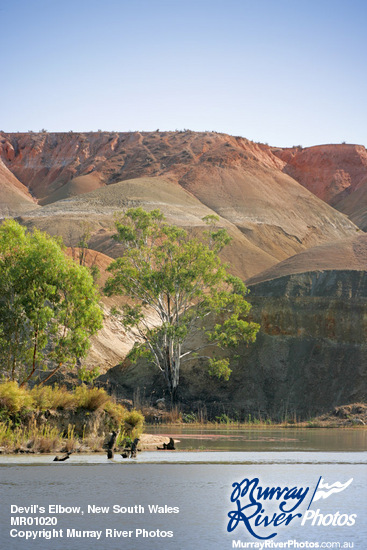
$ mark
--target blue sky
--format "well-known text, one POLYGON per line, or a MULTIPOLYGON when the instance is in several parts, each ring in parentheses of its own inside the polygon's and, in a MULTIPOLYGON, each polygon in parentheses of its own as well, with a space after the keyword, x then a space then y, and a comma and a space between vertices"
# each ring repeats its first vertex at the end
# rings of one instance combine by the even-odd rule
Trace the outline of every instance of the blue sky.
POLYGON ((367 144, 367 1, 363 0, 251 0, 0 0, 0 43, 2 55, 0 95, 0 129, 7 131, 37 131, 45 127, 48 131, 132 130, 216 130, 279 146, 308 145, 345 142, 367 144))

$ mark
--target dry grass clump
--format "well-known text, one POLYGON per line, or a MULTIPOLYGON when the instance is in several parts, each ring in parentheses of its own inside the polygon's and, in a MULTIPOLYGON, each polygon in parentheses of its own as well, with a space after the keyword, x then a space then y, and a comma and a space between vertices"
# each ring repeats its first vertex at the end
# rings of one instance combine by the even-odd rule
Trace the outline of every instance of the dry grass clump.
POLYGON ((28 430, 23 430, 24 441, 22 446, 32 449, 33 452, 46 453, 57 451, 62 443, 62 436, 57 428, 52 428, 47 425, 39 427, 35 425, 28 430))
POLYGON ((71 410, 84 409, 90 411, 94 411, 102 408, 110 399, 105 390, 96 388, 88 388, 84 385, 77 387, 72 393, 64 387, 55 386, 34 387, 30 392, 32 396, 35 409, 40 410, 52 409, 57 410, 71 410))
POLYGON ((73 410, 76 406, 76 401, 74 393, 70 392, 63 386, 54 385, 56 386, 36 386, 30 391, 33 401, 33 405, 36 410, 46 410, 48 409, 55 410, 59 409, 64 410, 73 410))
POLYGON ((162 409, 158 409, 150 406, 148 407, 142 407, 142 412, 144 416, 145 420, 148 424, 180 424, 184 422, 187 423, 191 422, 196 423, 201 422, 205 424, 206 420, 199 420, 200 417, 195 413, 184 414, 178 405, 176 405, 169 410, 162 409))
POLYGON ((88 411, 93 411, 104 408, 111 400, 110 396, 103 389, 93 388, 88 388, 84 385, 78 387, 72 392, 68 391, 65 387, 53 386, 39 386, 35 387, 31 390, 18 386, 17 382, 11 381, 0 384, 0 411, 9 416, 27 411, 64 410, 71 410, 84 409, 88 411))
POLYGON ((106 412, 110 417, 112 421, 116 426, 122 424, 126 413, 126 409, 121 405, 110 399, 109 401, 105 403, 104 408, 106 412))
POLYGON ((83 385, 78 387, 74 390, 74 394, 77 408, 81 408, 90 411, 95 411, 104 408, 111 399, 104 389, 96 388, 88 388, 83 385))
POLYGON ((103 450, 103 446, 105 441, 105 436, 88 436, 83 439, 83 443, 85 447, 89 450, 93 452, 99 452, 103 450))
POLYGON ((182 412, 178 406, 177 405, 173 407, 165 414, 167 415, 165 421, 171 423, 181 423, 183 419, 182 412))
POLYGON ((20 433, 19 429, 14 429, 11 423, 10 424, 0 423, 0 446, 9 450, 13 450, 14 446, 19 446, 23 440, 20 433))
POLYGON ((73 426, 69 424, 67 433, 63 440, 64 445, 62 446, 64 447, 60 450, 63 452, 67 452, 76 451, 80 449, 81 445, 79 439, 75 435, 75 426, 73 426))
POLYGON ((143 429, 144 423, 144 417, 141 412, 134 409, 130 411, 126 411, 123 419, 125 431, 127 435, 133 439, 141 434, 143 429))
POLYGON ((55 427, 51 427, 47 425, 39 426, 34 421, 29 427, 21 426, 16 426, 11 422, 6 423, 0 423, 0 446, 4 448, 7 452, 18 452, 47 453, 62 450, 74 450, 76 441, 73 434, 73 429, 70 429, 66 437, 55 427))
POLYGON ((5 411, 9 414, 15 414, 26 411, 27 409, 31 409, 33 406, 32 398, 30 394, 27 389, 18 386, 17 382, 9 381, 4 383, 0 384, 0 411, 5 411))

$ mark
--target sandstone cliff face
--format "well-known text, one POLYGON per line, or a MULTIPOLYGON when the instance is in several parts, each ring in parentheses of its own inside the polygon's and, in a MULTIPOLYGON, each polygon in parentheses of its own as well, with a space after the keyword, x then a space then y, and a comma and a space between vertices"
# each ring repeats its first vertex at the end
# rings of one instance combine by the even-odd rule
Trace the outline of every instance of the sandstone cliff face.
MULTIPOLYGON (((339 271, 298 274, 251 286, 252 318, 262 325, 255 344, 236 350, 241 359, 232 361, 233 372, 228 382, 221 382, 210 378, 205 371, 205 367, 197 362, 182 368, 180 396, 190 410, 204 405, 211 415, 225 413, 243 418, 269 415, 275 418, 293 417, 304 418, 327 411, 338 405, 366 400, 367 354, 367 274, 361 271, 339 271)), ((104 379, 130 398, 137 387, 148 398, 155 399, 163 394, 165 388, 158 373, 141 364, 120 366, 110 370, 104 379)))
POLYGON ((243 363, 251 365, 251 369, 258 367, 263 374, 263 381, 259 395, 267 404, 268 410, 289 409, 303 415, 326 411, 336 405, 366 399, 367 349, 367 276, 365 271, 342 271, 314 272, 291 275, 251 286, 254 317, 261 323, 262 332, 254 350, 246 350, 243 363))

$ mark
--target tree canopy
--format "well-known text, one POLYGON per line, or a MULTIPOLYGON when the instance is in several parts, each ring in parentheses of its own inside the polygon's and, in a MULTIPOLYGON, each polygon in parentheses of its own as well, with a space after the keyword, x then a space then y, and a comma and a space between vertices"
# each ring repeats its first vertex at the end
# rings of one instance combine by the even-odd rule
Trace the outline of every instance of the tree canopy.
POLYGON ((129 297, 131 301, 114 313, 120 314, 125 329, 135 335, 136 344, 131 355, 133 359, 143 355, 161 371, 165 378, 169 391, 174 399, 177 390, 181 363, 195 357, 206 360, 210 374, 227 379, 231 372, 228 359, 218 358, 213 353, 207 354, 210 349, 235 347, 241 343, 254 342, 260 325, 245 320, 251 307, 244 297, 249 293, 242 280, 229 274, 226 266, 221 261, 218 254, 230 241, 226 231, 216 227, 217 216, 209 216, 204 219, 208 226, 201 240, 189 236, 187 230, 167 224, 163 215, 158 209, 148 213, 141 208, 129 209, 124 216, 116 222, 117 234, 115 238, 123 245, 123 255, 111 263, 109 270, 112 274, 105 286, 106 295, 120 294, 129 297), (201 333, 199 345, 188 345, 195 333, 201 333), (147 319, 148 311, 154 312, 157 322, 154 327, 147 319), (205 326, 206 320, 211 315, 215 320, 210 329, 205 326))
POLYGON ((18 381, 22 386, 37 375, 40 382, 45 382, 63 366, 73 367, 77 359, 85 356, 90 344, 90 338, 102 325, 102 313, 98 303, 98 292, 88 269, 77 264, 65 255, 61 241, 37 230, 30 232, 13 220, 7 220, 0 226, 0 371, 4 378, 18 381))

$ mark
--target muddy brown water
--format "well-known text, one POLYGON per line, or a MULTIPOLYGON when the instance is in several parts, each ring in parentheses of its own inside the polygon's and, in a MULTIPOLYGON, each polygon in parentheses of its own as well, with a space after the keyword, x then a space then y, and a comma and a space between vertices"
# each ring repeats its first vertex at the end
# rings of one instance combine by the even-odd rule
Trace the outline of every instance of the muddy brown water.
POLYGON ((350 429, 287 428, 258 428, 242 428, 228 427, 214 429, 209 427, 169 426, 147 426, 146 433, 165 435, 179 441, 175 446, 180 450, 203 450, 234 451, 259 451, 324 451, 328 452, 361 451, 367 451, 367 429, 362 428, 350 429))
MULTIPOLYGON (((54 463, 51 455, 0 455, 0 483, 1 499, 0 514, 1 548, 8 550, 94 550, 118 550, 124 548, 131 550, 197 550, 251 548, 250 544, 262 542, 249 532, 244 522, 240 522, 233 532, 228 532, 229 513, 236 509, 230 499, 233 483, 258 479, 261 487, 295 487, 308 492, 297 509, 302 516, 285 525, 254 528, 258 535, 277 534, 269 540, 275 543, 293 541, 291 548, 321 548, 351 548, 361 550, 367 549, 367 519, 365 503, 367 484, 366 430, 229 429, 216 430, 181 427, 158 427, 148 431, 168 435, 180 440, 175 451, 140 452, 136 460, 124 460, 116 453, 114 461, 108 461, 104 454, 74 455, 65 463, 54 463), (315 503, 310 500, 321 477, 328 484, 353 482, 345 489, 315 503), (303 517, 311 511, 318 513, 325 525, 309 519, 302 526, 303 517), (36 517, 48 518, 57 525, 36 525, 36 517), (16 525, 17 517, 30 518, 34 525, 16 525), (44 513, 37 512, 36 505, 46 508, 44 513), (341 525, 329 523, 342 517, 341 525), (124 531, 129 534, 125 539, 118 535, 124 531), (90 533, 100 534, 100 538, 91 538, 90 533), (62 507, 75 510, 66 513, 62 507), (51 532, 52 538, 46 539, 47 532, 51 532), (25 539, 25 532, 34 533, 25 539), (163 513, 153 511, 160 507, 163 513)), ((280 502, 263 500, 263 516, 278 513, 280 502)))

